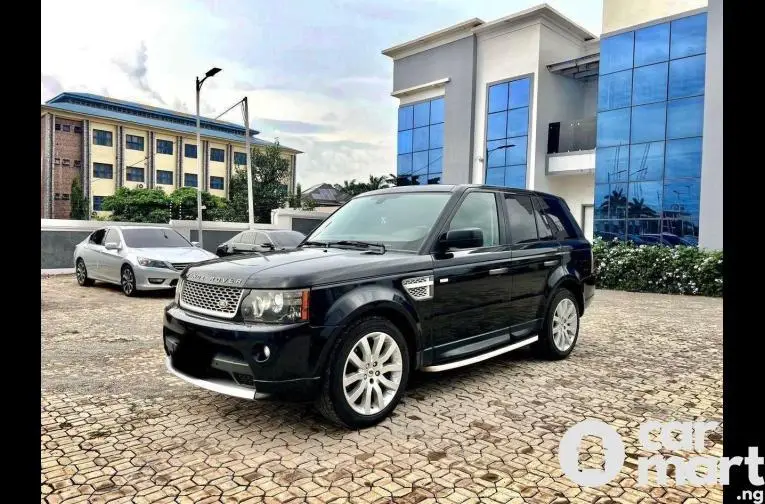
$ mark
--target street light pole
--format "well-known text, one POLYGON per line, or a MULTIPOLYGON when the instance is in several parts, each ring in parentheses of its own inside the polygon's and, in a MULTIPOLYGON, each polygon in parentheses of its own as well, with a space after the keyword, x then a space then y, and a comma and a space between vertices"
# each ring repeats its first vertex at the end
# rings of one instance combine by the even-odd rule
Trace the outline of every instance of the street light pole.
POLYGON ((252 180, 251 161, 250 135, 249 122, 248 100, 245 96, 243 101, 244 107, 245 135, 246 157, 246 167, 248 190, 248 219, 249 229, 254 229, 254 208, 252 180))
POLYGON ((197 157, 197 176, 198 174, 197 184, 198 238, 199 246, 203 248, 203 232, 202 209, 202 199, 201 195, 202 179, 202 165, 201 154, 202 156, 201 142, 200 93, 203 82, 208 78, 214 76, 222 69, 214 67, 207 71, 204 78, 200 80, 197 76, 196 78, 196 103, 197 157))

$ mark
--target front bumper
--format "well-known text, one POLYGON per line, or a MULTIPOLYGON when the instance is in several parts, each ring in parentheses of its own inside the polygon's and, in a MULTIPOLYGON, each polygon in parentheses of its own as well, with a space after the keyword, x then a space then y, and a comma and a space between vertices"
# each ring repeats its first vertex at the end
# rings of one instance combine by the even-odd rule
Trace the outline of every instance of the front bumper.
POLYGON ((326 343, 332 328, 311 326, 307 324, 286 325, 252 324, 209 317, 183 310, 173 302, 166 307, 163 328, 163 338, 168 370, 188 382, 213 391, 233 396, 254 399, 274 394, 313 398, 318 394, 328 347, 326 343))
POLYGON ((138 266, 133 266, 137 289, 142 291, 149 290, 157 290, 173 288, 176 286, 180 277, 180 271, 163 268, 154 268, 138 266))

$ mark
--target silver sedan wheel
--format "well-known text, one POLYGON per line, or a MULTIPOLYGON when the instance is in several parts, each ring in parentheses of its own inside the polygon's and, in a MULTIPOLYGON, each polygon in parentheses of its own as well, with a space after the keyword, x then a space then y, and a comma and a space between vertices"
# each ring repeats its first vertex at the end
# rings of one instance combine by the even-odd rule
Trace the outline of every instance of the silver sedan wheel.
POLYGON ((552 331, 553 341, 557 349, 562 352, 569 350, 573 343, 577 333, 578 327, 578 316, 577 309, 573 301, 568 298, 563 298, 558 304, 553 314, 552 331))
POLYGON ((77 262, 76 273, 76 277, 80 285, 84 284, 87 279, 87 274, 85 265, 84 261, 80 260, 77 262))
POLYGON ((127 267, 122 269, 121 282, 123 291, 127 296, 131 295, 134 289, 134 277, 133 273, 131 269, 127 267))
POLYGON ((351 350, 345 362, 343 380, 343 389, 347 403, 355 412, 364 415, 373 415, 378 413, 391 403, 397 392, 401 382, 403 365, 401 351, 396 341, 388 334, 381 332, 372 332, 362 337, 351 350))

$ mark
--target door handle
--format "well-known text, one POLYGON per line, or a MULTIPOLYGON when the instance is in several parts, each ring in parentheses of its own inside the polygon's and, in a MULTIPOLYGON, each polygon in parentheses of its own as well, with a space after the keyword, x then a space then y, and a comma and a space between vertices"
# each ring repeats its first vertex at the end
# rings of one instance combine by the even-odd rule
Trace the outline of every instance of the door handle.
POLYGON ((510 268, 505 267, 501 268, 491 269, 489 272, 490 275, 499 275, 507 273, 509 269, 510 268))
POLYGON ((558 264, 558 261, 556 260, 548 260, 543 262, 544 267, 550 267, 554 266, 558 264))

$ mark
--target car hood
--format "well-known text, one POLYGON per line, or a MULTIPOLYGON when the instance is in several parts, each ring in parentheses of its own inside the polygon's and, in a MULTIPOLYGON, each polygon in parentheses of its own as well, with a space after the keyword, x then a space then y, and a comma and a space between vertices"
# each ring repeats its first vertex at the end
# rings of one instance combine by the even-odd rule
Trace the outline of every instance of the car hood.
POLYGON ((164 247, 162 248, 130 248, 131 252, 136 256, 165 261, 173 263, 195 263, 211 259, 216 257, 214 254, 198 247, 164 247))
POLYGON ((432 269, 432 258, 428 255, 420 255, 389 251, 383 254, 373 253, 360 249, 308 247, 288 250, 279 250, 258 255, 232 256, 189 268, 185 274, 189 279, 207 283, 217 283, 252 288, 298 288, 344 282, 373 277, 382 277, 422 270, 426 272, 432 269))

